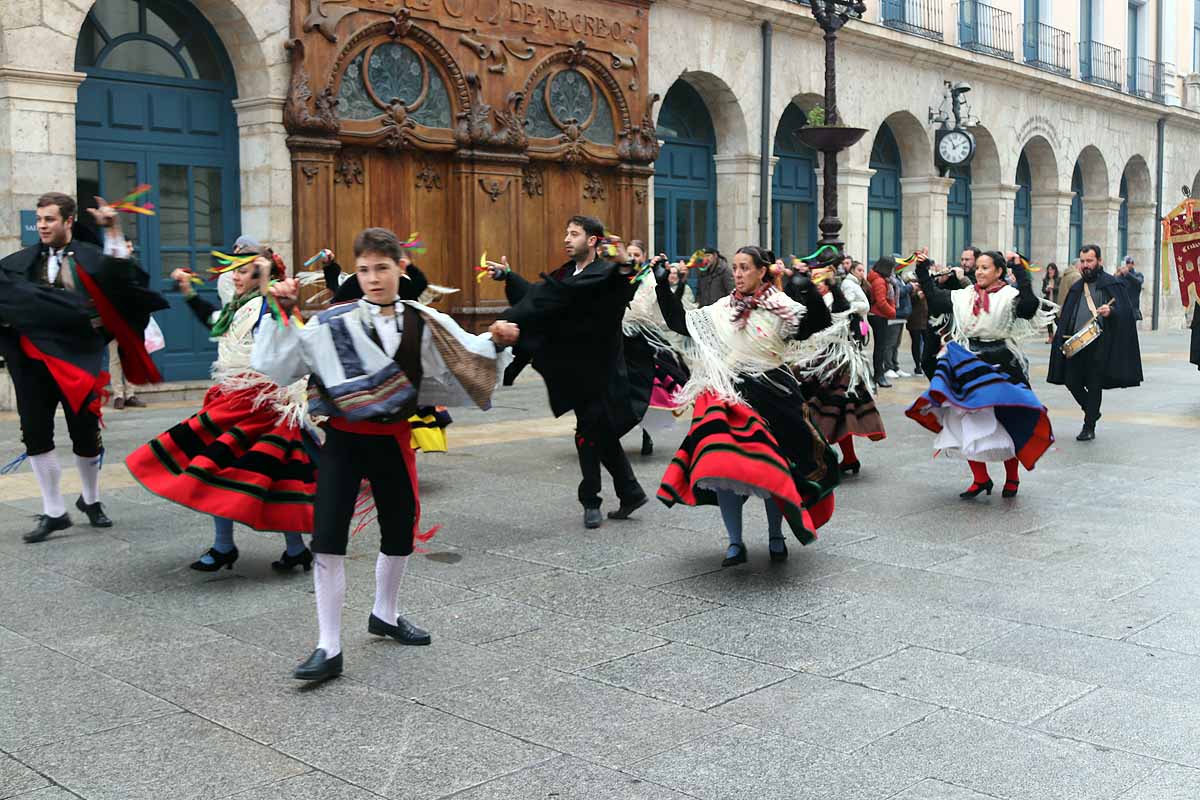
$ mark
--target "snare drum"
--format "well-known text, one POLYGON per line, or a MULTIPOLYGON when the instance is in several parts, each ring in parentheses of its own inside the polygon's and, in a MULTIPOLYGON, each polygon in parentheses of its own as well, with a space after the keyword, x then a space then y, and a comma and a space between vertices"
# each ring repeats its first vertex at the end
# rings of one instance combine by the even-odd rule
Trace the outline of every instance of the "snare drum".
POLYGON ((1100 316, 1096 316, 1091 319, 1089 323, 1080 330, 1064 341, 1062 348, 1062 352, 1067 359, 1072 358, 1098 339, 1103 330, 1100 316))

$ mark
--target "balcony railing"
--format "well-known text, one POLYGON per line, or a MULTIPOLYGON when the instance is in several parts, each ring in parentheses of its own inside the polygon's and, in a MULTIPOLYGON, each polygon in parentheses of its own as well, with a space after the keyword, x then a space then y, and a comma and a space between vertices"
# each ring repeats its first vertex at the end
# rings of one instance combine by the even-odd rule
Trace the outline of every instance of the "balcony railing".
POLYGON ((1149 59, 1139 57, 1130 62, 1128 91, 1132 94, 1159 102, 1164 102, 1164 72, 1162 63, 1149 59))
POLYGON ((1022 38, 1024 61, 1031 66, 1067 77, 1071 75, 1070 55, 1071 51, 1071 40, 1069 32, 1061 30, 1039 22, 1034 22, 1023 25, 1022 38))
POLYGON ((882 0, 882 22, 884 26, 938 41, 943 39, 943 25, 944 13, 941 0, 882 0))
POLYGON ((1122 54, 1117 49, 1095 41, 1081 41, 1079 45, 1080 78, 1084 81, 1114 89, 1120 91, 1122 84, 1123 61, 1122 54))
POLYGON ((1013 59, 1013 16, 1010 12, 973 0, 959 0, 959 44, 963 48, 1008 59, 1013 59))

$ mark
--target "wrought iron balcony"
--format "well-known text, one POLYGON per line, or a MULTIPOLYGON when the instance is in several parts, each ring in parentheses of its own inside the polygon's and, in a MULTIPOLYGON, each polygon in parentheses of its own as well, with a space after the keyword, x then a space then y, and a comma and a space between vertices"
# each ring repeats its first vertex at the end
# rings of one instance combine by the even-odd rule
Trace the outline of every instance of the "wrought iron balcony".
POLYGON ((884 26, 938 41, 943 41, 943 26, 944 13, 942 0, 882 0, 882 22, 884 26))
POLYGON ((1023 27, 1022 35, 1023 53, 1025 63, 1040 69, 1067 77, 1071 76, 1071 65, 1070 61, 1071 45, 1070 33, 1039 22, 1027 22, 1023 27))
POLYGON ((959 0, 959 44, 963 48, 1008 59, 1013 59, 1013 16, 1010 12, 973 0, 959 0))
POLYGON ((1164 102, 1164 71, 1162 63, 1149 59, 1139 57, 1130 62, 1128 78, 1128 90, 1131 94, 1158 102, 1164 102))
POLYGON ((1095 41, 1083 41, 1079 44, 1080 78, 1084 81, 1114 89, 1119 91, 1122 87, 1123 59, 1122 54, 1117 49, 1095 41))

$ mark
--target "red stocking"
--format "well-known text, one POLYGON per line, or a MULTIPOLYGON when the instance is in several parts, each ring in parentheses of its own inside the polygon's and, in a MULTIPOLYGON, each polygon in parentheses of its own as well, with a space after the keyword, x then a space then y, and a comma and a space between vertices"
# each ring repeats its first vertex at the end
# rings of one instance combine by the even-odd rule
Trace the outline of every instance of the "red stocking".
POLYGON ((973 486, 980 486, 989 482, 990 478, 987 466, 985 462, 975 461, 968 461, 973 477, 973 486))
POLYGON ((847 435, 837 442, 842 451, 844 463, 855 463, 858 461, 855 450, 853 436, 847 435))
POLYGON ((1019 484, 1018 467, 1018 460, 1015 458, 1011 458, 1004 461, 1004 465, 1006 473, 1006 487, 1014 487, 1019 484))

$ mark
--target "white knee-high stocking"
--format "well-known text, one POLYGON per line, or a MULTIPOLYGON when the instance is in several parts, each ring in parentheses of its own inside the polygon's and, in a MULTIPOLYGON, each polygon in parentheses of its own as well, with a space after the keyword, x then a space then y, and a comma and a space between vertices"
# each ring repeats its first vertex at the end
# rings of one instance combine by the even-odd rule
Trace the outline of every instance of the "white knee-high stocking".
POLYGON ((99 500, 100 456, 92 457, 85 457, 76 455, 75 459, 81 482, 81 494, 84 502, 89 505, 95 503, 99 500))
POLYGON ((408 556, 390 556, 380 553, 377 558, 376 571, 376 591, 373 615, 390 625, 396 625, 397 615, 398 591, 406 570, 408 556))
POLYGON ((317 606, 319 634, 318 648, 324 650, 327 657, 332 657, 341 652, 340 638, 343 606, 346 592, 345 565, 345 556, 316 553, 314 557, 314 584, 317 606))
POLYGON ((50 517, 61 517, 65 512, 64 503, 60 487, 62 470, 56 452, 51 451, 43 454, 30 456, 29 460, 39 486, 43 502, 43 513, 50 517))

